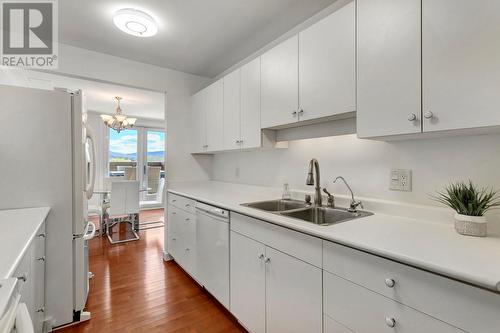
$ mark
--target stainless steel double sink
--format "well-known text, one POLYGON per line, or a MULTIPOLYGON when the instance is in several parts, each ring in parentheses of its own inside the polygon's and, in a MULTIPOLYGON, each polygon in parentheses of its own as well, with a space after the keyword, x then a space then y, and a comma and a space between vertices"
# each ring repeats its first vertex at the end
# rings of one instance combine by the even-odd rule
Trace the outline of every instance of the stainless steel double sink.
POLYGON ((361 211, 351 212, 344 208, 334 208, 322 206, 313 206, 303 201, 295 200, 285 200, 279 199, 277 200, 273 200, 256 202, 241 204, 244 206, 261 210, 285 216, 320 225, 325 226, 340 223, 367 216, 373 215, 373 213, 365 211, 361 211))

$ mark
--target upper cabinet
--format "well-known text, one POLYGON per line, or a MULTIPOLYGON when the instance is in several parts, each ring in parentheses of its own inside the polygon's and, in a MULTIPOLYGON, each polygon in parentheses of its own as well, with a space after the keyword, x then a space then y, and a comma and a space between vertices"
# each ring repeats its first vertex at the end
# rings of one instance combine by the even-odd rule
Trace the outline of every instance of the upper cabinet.
POLYGON ((269 128, 292 123, 298 121, 298 36, 296 35, 275 47, 261 56, 261 128, 269 128))
POLYGON ((356 110, 355 89, 355 2, 351 2, 303 31, 280 44, 261 56, 262 66, 262 128, 277 128, 281 126, 292 125, 302 121, 318 121, 328 117, 350 114, 356 110))
POLYGON ((263 134, 261 134, 261 59, 258 58, 241 67, 240 72, 240 119, 241 127, 240 144, 242 148, 255 148, 265 144, 263 134))
POLYGON ((222 150, 224 146, 223 137, 224 122, 223 105, 224 102, 223 97, 223 80, 218 80, 206 88, 205 106, 206 108, 206 123, 207 151, 213 151, 222 150))
POLYGON ((500 93, 500 44, 497 39, 500 28, 500 2, 489 0, 472 1, 462 0, 357 0, 357 126, 358 136, 363 138, 392 136, 396 135, 456 130, 491 130, 500 125, 500 93))
POLYGON ((500 2, 493 0, 468 1, 464 0, 422 0, 423 85, 423 113, 424 117, 423 130, 427 132, 468 128, 475 128, 500 125, 500 2))
POLYGON ((307 29, 299 33, 299 113, 300 120, 309 120, 356 111, 355 86, 355 9, 354 2, 351 2, 307 29))
POLYGON ((193 143, 192 152, 202 152, 207 151, 208 145, 207 147, 206 124, 206 110, 205 106, 206 102, 206 90, 202 90, 191 97, 191 104, 192 114, 191 121, 193 125, 193 143))
POLYGON ((420 0, 357 0, 357 135, 362 138, 414 133, 421 133, 421 7, 420 0))
POLYGON ((240 69, 239 69, 227 75, 223 79, 223 95, 224 125, 223 124, 224 132, 223 134, 224 138, 224 143, 223 148, 226 150, 236 149, 240 148, 240 140, 241 135, 240 130, 240 69))

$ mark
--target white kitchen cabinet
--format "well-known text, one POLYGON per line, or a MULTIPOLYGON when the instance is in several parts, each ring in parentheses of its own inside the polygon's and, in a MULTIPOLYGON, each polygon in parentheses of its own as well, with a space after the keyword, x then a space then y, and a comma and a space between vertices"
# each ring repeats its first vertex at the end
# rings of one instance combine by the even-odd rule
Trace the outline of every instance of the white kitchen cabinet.
POLYGON ((265 277, 265 264, 264 260, 265 252, 265 246, 261 243, 234 232, 230 232, 230 310, 246 329, 253 333, 266 333, 266 307, 265 300, 266 294, 265 277))
POLYGON ((355 3, 351 2, 305 30, 299 33, 299 101, 300 109, 299 120, 304 121, 356 111, 355 89, 355 3))
POLYGON ((20 293, 21 297, 20 301, 26 304, 31 319, 33 324, 34 332, 38 333, 42 332, 45 319, 45 223, 43 223, 37 231, 36 235, 28 245, 24 255, 21 259, 14 272, 13 277, 19 278, 20 284, 20 293))
MULTIPOLYGON (((231 311, 246 328, 253 332, 322 332, 322 272, 320 268, 271 247, 265 236, 260 239, 259 235, 265 235, 259 230, 245 229, 244 225, 259 221, 254 219, 245 219, 241 214, 231 214, 237 222, 236 228, 244 232, 252 233, 256 240, 234 231, 230 233, 230 286, 231 311)), ((282 247, 295 242, 295 247, 300 248, 296 244, 304 245, 286 233, 274 245, 282 247), (291 237, 288 241, 283 238, 291 237)))
POLYGON ((297 333, 308 332, 322 332, 322 270, 286 254, 266 246, 265 260, 266 264, 266 327, 268 333, 279 332, 297 333))
POLYGON ((202 90, 191 97, 191 103, 192 112, 191 117, 191 121, 193 125, 193 134, 192 132, 193 141, 192 152, 203 152, 207 150, 207 127, 206 98, 206 90, 202 90))
POLYGON ((223 79, 223 103, 224 117, 223 130, 224 142, 223 146, 224 150, 240 149, 241 143, 241 128, 243 124, 240 120, 240 70, 238 69, 227 75, 223 79))
POLYGON ((261 57, 261 128, 270 128, 293 123, 298 121, 298 35, 295 35, 265 53, 261 57))
POLYGON ((241 67, 241 74, 240 72, 241 82, 240 86, 241 110, 240 114, 241 132, 240 139, 242 148, 255 148, 259 147, 263 144, 261 130, 261 59, 257 58, 241 67))
POLYGON ((418 311, 378 294, 335 275, 325 272, 323 284, 325 313, 330 317, 343 326, 347 327, 354 332, 359 333, 388 332, 411 333, 433 332, 438 333, 458 333, 463 331, 418 311))
POLYGON ((223 140, 224 126, 224 117, 223 106, 224 102, 223 97, 223 80, 221 79, 208 86, 205 91, 206 95, 206 100, 205 104, 206 110, 206 138, 207 151, 214 151, 223 150, 224 144, 223 140))
POLYGON ((500 100, 500 44, 499 40, 500 22, 500 2, 493 0, 468 1, 464 0, 422 0, 423 84, 423 108, 424 120, 423 128, 425 132, 495 126, 500 125, 500 114, 499 110, 500 100))
MULTIPOLYGON (((357 133, 359 138, 364 138, 417 133, 421 133, 421 0, 357 0, 357 133)), ((443 89, 437 86, 436 93, 442 93, 443 89)), ((449 23, 444 21, 440 23, 443 27, 449 23)), ((457 54, 447 60, 452 60, 457 54)))
POLYGON ((183 203, 182 197, 169 194, 168 216, 167 225, 167 248, 168 252, 185 271, 189 273, 192 277, 196 279, 196 269, 197 265, 196 260, 196 215, 192 213, 190 199, 185 199, 190 202, 183 204, 183 208, 176 207, 171 202, 175 200, 183 203))

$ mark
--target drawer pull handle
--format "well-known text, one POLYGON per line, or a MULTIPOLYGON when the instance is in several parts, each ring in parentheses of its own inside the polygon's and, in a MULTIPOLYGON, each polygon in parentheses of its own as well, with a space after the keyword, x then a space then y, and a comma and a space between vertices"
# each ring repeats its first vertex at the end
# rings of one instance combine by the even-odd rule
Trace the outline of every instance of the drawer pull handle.
POLYGON ((264 258, 264 254, 260 254, 258 257, 258 259, 262 260, 264 258))
POLYGON ((386 280, 385 278, 385 283, 387 287, 392 288, 395 286, 395 280, 391 278, 387 278, 386 280))
POLYGON ((396 323, 395 319, 393 318, 387 317, 385 318, 386 324, 387 326, 392 328, 395 327, 396 323))
POLYGON ((36 310, 37 313, 44 312, 45 312, 45 311, 44 307, 42 307, 36 310))
POLYGON ((24 274, 23 275, 16 278, 19 280, 25 282, 27 281, 27 276, 28 275, 24 274))
POLYGON ((37 257, 37 261, 45 261, 45 256, 43 256, 38 258, 37 257))
POLYGON ((45 238, 46 236, 46 234, 44 233, 40 233, 42 234, 36 235, 40 238, 45 238))

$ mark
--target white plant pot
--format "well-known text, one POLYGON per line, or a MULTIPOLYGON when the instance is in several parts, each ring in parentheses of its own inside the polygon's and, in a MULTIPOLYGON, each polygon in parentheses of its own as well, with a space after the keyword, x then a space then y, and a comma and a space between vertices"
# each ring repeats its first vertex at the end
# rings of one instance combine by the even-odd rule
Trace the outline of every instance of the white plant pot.
POLYGON ((458 233, 464 235, 481 237, 485 237, 487 234, 487 224, 486 217, 482 216, 469 216, 456 213, 454 217, 455 217, 455 228, 458 233))

